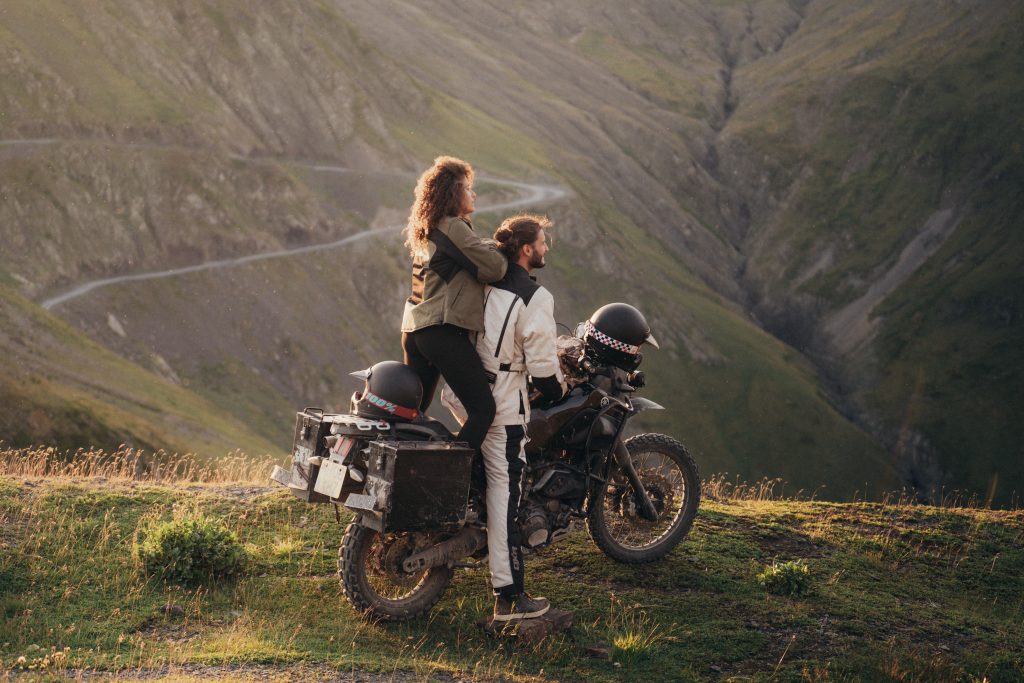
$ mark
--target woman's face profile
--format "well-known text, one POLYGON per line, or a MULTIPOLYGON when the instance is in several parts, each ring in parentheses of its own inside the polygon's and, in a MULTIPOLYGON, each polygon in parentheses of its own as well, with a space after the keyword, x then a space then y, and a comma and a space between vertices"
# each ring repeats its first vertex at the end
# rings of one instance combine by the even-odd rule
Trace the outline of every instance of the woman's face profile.
POLYGON ((471 183, 463 181, 462 205, 460 209, 459 216, 464 218, 467 217, 473 213, 475 209, 475 202, 476 194, 471 183))

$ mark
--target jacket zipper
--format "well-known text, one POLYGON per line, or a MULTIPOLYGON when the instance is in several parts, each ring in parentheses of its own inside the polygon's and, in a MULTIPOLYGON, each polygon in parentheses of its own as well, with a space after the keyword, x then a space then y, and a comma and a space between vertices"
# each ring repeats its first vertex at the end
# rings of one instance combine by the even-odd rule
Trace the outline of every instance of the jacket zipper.
POLYGON ((514 308, 520 297, 516 296, 509 308, 499 335, 494 356, 495 358, 499 357, 500 352, 503 340, 506 330, 509 321, 514 308))

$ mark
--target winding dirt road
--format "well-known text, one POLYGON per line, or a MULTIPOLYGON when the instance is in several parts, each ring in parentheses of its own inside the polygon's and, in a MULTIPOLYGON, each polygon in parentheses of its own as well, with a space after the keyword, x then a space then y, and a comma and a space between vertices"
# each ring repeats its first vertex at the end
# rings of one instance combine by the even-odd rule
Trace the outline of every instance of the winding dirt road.
MULTIPOLYGON (((340 248, 358 241, 399 232, 401 225, 364 230, 331 242, 257 253, 239 257, 204 262, 199 264, 171 269, 103 278, 85 282, 61 294, 42 301, 40 305, 48 310, 100 288, 124 283, 165 278, 203 271, 239 266, 259 261, 291 257, 304 254, 340 248)), ((492 204, 482 204, 477 207, 476 213, 504 211, 538 206, 558 201, 568 196, 568 191, 560 186, 544 184, 534 184, 487 176, 477 176, 482 180, 492 184, 513 188, 522 194, 517 198, 492 204)), ((232 154, 234 160, 249 163, 283 163, 319 172, 345 174, 360 171, 337 165, 312 163, 283 159, 251 158, 232 154)), ((0 147, 35 146, 84 141, 47 138, 38 139, 0 140, 0 147)), ((140 148, 164 149, 162 146, 149 144, 115 143, 100 140, 101 144, 140 148)), ((416 174, 405 172, 395 172, 395 174, 412 178, 416 174)))

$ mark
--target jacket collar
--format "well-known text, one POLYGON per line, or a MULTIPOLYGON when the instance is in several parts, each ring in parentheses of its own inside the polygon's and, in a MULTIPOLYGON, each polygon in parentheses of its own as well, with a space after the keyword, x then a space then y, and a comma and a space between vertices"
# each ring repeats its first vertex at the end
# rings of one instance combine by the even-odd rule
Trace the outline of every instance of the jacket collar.
POLYGON ((527 278, 536 283, 536 277, 529 274, 529 272, 517 263, 511 262, 510 261, 507 273, 507 277, 511 280, 522 279, 527 278))

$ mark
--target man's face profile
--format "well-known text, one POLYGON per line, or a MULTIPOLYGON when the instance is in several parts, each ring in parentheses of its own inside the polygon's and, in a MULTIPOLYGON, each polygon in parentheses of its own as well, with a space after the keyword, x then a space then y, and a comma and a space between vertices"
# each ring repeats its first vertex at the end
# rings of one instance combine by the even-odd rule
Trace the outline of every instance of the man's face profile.
POLYGON ((535 269, 543 268, 546 264, 545 257, 550 247, 547 241, 545 232, 542 228, 538 233, 537 237, 533 243, 524 246, 530 268, 535 269))

